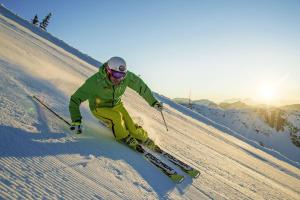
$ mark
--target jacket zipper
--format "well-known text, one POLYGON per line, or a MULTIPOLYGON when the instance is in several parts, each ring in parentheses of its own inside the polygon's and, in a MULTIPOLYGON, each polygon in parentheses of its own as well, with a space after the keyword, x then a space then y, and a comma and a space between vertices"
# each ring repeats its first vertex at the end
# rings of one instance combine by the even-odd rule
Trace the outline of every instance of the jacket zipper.
POLYGON ((114 107, 115 95, 115 86, 113 86, 113 96, 112 107, 114 107))

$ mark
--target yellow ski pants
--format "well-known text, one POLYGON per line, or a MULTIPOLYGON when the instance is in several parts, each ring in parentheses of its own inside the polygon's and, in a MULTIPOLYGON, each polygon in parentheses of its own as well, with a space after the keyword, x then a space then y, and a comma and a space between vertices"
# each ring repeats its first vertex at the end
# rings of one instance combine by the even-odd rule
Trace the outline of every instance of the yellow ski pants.
POLYGON ((100 120, 104 122, 111 128, 116 139, 119 140, 124 138, 130 135, 135 138, 143 142, 147 140, 148 136, 147 132, 141 127, 136 125, 133 121, 129 114, 122 103, 119 104, 112 108, 106 107, 98 108, 92 111, 93 115, 100 120))

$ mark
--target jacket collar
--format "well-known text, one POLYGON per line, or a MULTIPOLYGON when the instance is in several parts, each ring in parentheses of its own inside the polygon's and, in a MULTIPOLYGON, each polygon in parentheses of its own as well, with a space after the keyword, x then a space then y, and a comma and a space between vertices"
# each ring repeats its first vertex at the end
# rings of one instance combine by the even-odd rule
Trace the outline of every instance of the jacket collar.
POLYGON ((104 65, 103 65, 99 67, 99 74, 98 72, 99 76, 99 79, 105 80, 106 84, 110 86, 113 86, 112 82, 110 81, 106 73, 106 71, 104 65))

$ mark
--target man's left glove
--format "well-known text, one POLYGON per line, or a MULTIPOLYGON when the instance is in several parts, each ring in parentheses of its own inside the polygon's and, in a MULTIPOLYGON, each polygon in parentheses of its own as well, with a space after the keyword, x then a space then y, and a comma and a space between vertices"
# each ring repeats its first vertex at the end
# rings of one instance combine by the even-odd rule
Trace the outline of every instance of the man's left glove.
POLYGON ((73 124, 70 126, 70 130, 71 130, 77 134, 81 134, 82 133, 82 129, 81 120, 79 120, 71 123, 73 124))
POLYGON ((161 112, 163 109, 163 103, 161 102, 156 102, 153 107, 157 110, 161 112))

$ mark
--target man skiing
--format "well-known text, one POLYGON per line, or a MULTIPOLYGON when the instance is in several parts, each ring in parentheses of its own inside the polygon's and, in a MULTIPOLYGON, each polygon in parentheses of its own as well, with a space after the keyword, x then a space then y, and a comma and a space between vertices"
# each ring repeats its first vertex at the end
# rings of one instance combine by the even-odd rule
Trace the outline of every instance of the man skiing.
POLYGON ((154 143, 148 136, 147 132, 141 127, 135 124, 122 103, 121 98, 124 93, 127 86, 134 90, 147 101, 149 105, 162 112, 163 106, 153 95, 151 91, 141 78, 140 78, 133 73, 127 70, 126 62, 121 57, 112 57, 99 68, 99 71, 89 78, 86 81, 70 98, 69 109, 71 117, 72 123, 71 129, 78 133, 82 133, 81 124, 81 119, 82 119, 79 108, 81 103, 88 100, 90 109, 93 115, 98 119, 105 122, 112 130, 116 140, 124 142, 132 148, 136 149, 138 142, 145 144, 148 148, 153 149, 157 147, 154 143))

